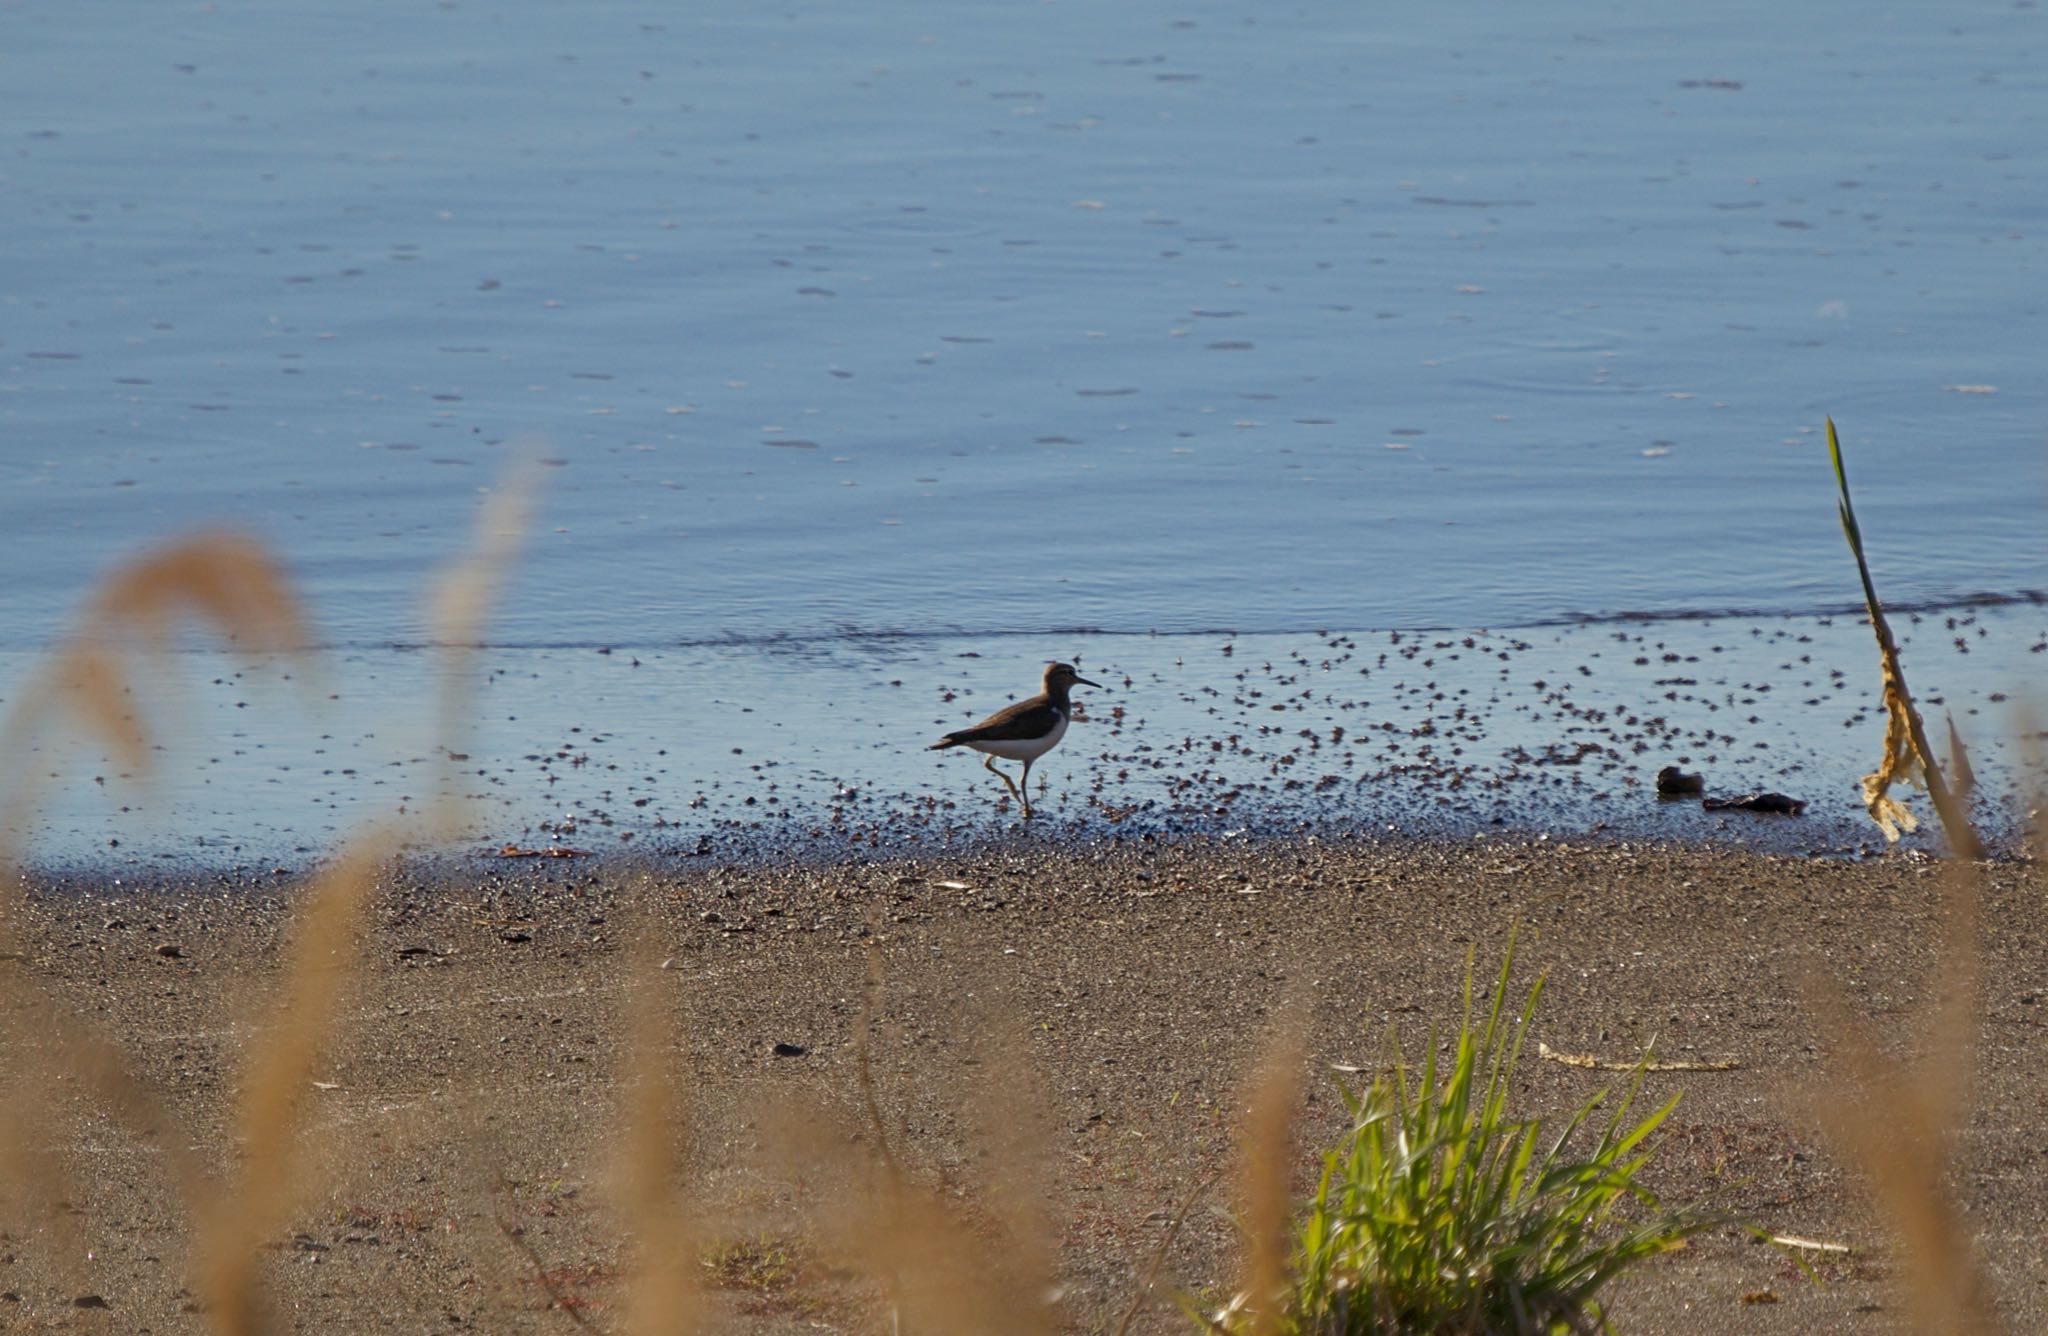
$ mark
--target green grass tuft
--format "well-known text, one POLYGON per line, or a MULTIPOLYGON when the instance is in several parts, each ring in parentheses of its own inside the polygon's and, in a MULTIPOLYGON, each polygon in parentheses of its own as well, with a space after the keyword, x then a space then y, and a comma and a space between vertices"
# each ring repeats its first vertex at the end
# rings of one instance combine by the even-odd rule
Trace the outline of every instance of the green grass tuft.
POLYGON ((1474 1028, 1469 961, 1464 1015, 1448 1065, 1439 1066, 1435 1044, 1418 1076, 1397 1051, 1393 1070, 1360 1095, 1344 1091, 1355 1124, 1347 1142, 1327 1154, 1321 1179, 1295 1234, 1289 1290, 1280 1296, 1243 1295, 1207 1325, 1224 1332, 1350 1334, 1391 1332, 1538 1333, 1596 1330, 1608 1325, 1598 1294, 1621 1273, 1722 1222, 1721 1216, 1665 1211, 1636 1177, 1650 1156, 1641 1144, 1678 1103, 1677 1095, 1639 1123, 1628 1120, 1647 1068, 1642 1064, 1604 1121, 1594 1117, 1612 1091, 1593 1096, 1552 1136, 1538 1119, 1512 1117, 1507 1105, 1515 1070, 1543 983, 1538 978, 1517 1015, 1504 1011, 1513 947, 1511 938, 1483 1024, 1474 1028))

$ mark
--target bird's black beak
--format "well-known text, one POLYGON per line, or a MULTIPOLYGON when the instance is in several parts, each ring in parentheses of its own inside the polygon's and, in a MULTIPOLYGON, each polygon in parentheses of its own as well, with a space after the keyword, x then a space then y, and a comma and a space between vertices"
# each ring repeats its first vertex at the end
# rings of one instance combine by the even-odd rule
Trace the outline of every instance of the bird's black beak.
POLYGON ((1088 679, 1082 678, 1076 675, 1074 681, 1078 684, 1087 685, 1101 689, 1101 684, 1092 681, 1088 679))

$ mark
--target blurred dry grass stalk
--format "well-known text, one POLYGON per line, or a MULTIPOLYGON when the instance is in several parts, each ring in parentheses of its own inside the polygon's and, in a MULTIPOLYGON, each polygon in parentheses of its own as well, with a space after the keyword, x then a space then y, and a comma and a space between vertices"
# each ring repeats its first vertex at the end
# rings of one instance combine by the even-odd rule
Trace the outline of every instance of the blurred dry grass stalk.
POLYGON ((637 1279, 629 1294, 624 1331, 631 1336, 682 1336, 697 1329, 701 1319, 697 1261, 703 1243, 686 1210, 675 1161, 684 1126, 683 1103, 670 1057, 687 1028, 672 1011, 681 1008, 664 985, 670 978, 655 959, 653 923, 640 923, 630 977, 639 983, 629 997, 630 1062, 626 1125, 619 1140, 618 1193, 638 1255, 637 1279))
MULTIPOLYGON (((533 474, 523 471, 485 502, 471 547, 434 584, 429 619, 441 657, 436 722, 442 781, 422 824, 384 823, 358 834, 300 894, 280 986, 243 1054, 225 1174, 212 1173, 194 1142, 111 1041, 19 969, 19 844, 42 798, 37 769, 16 766, 0 798, 0 1035, 27 1060, 0 1091, 0 1207, 46 1221, 61 1238, 81 1225, 57 1204, 71 1197, 63 1156, 35 1153, 59 1122, 52 1092, 68 1084, 162 1152, 191 1223, 190 1278, 208 1327, 221 1336, 253 1336, 276 1327, 263 1299, 264 1252, 321 1191, 327 1167, 300 1154, 312 1079, 338 1028, 379 872, 405 838, 447 832, 459 813, 453 781, 468 713, 471 659, 526 519, 533 474)), ((892 1329, 923 1332, 1051 1332, 1050 1247, 1039 1204, 1019 1069, 991 1072, 996 1170, 990 1196, 999 1218, 993 1230, 977 1228, 933 1189, 915 1183, 894 1157, 868 1060, 883 984, 878 954, 872 957, 859 1036, 861 1085, 870 1129, 867 1154, 850 1166, 844 1143, 811 1142, 812 1157, 829 1170, 854 1169, 863 1186, 834 1212, 832 1248, 882 1280, 892 1329), (991 1264, 997 1246, 1010 1261, 991 1264)), ((171 643, 188 615, 244 652, 292 654, 311 676, 306 625, 280 567, 258 542, 238 534, 208 534, 176 544, 119 570, 97 594, 78 628, 25 686, 0 727, 0 755, 20 756, 62 741, 68 730, 107 748, 131 776, 148 775, 151 736, 132 692, 138 671, 172 674, 171 643)), ((677 986, 643 952, 628 1005, 633 1067, 618 1151, 617 1197, 640 1258, 618 1330, 640 1336, 699 1330, 705 1241, 688 1217, 674 1162, 683 1131, 683 1102, 675 1080, 677 986)), ((61 1256, 84 1257, 86 1240, 70 1237, 61 1256)), ((564 1316, 591 1328, 591 1318, 563 1303, 564 1316)))
POLYGON ((274 1006, 275 1023, 257 1038, 247 1056, 235 1116, 236 1167, 228 1181, 186 1200, 195 1209, 195 1290, 208 1305, 211 1329, 225 1336, 254 1336, 273 1327, 262 1312, 258 1270, 264 1244, 282 1231, 311 1198, 320 1178, 295 1152, 304 1129, 304 1103, 318 1061, 336 1030, 345 986, 354 972, 363 919, 386 849, 375 835, 358 838, 304 892, 285 971, 284 995, 274 1006))
POLYGON ((1283 1316, 1290 1308, 1289 1230, 1295 1213, 1292 1191, 1292 1130, 1307 1050, 1306 1008, 1297 1002, 1289 1007, 1274 1024, 1264 1044, 1262 1059, 1247 1088, 1240 1152, 1239 1184, 1245 1257, 1243 1281, 1229 1308, 1233 1311, 1244 1309, 1248 1327, 1211 1320, 1212 1331, 1242 1330, 1253 1336, 1270 1336, 1282 1330, 1283 1316))
MULTIPOLYGON (((56 1121, 48 1092, 69 1082, 163 1152, 192 1223, 192 1280, 211 1329, 225 1336, 250 1336, 267 1329, 259 1277, 261 1250, 312 1196, 322 1175, 296 1151, 315 1065, 334 1036, 378 870, 397 849, 403 829, 395 825, 361 832, 305 889, 286 964, 284 990, 246 1051, 234 1116, 233 1154, 225 1181, 213 1181, 161 1101, 134 1077, 116 1046, 17 968, 0 971, 0 1022, 11 1049, 27 1059, 26 1069, 12 1074, 0 1125, 13 1167, 14 1205, 67 1226, 53 1204, 65 1198, 62 1157, 28 1152, 56 1121)), ((147 555, 118 570, 97 591, 79 625, 25 685, 0 726, 0 756, 25 757, 71 730, 103 745, 138 779, 149 773, 149 733, 133 698, 138 671, 173 676, 172 643, 186 619, 196 620, 245 653, 293 655, 309 673, 306 624, 279 564, 252 537, 226 532, 199 535, 147 555)), ((439 582, 431 613, 437 640, 446 647, 439 727, 447 756, 468 702, 464 670, 530 507, 531 471, 520 471, 484 505, 474 545, 439 582)), ((43 766, 14 765, 0 794, 0 964, 21 962, 19 846, 41 800, 43 766)), ((455 811, 446 769, 428 830, 446 829, 455 811)))
POLYGON ((1834 1089, 1823 1092, 1817 1110, 1823 1127, 1863 1171, 1882 1213, 1898 1233, 1905 1296, 1915 1332, 1928 1336, 1980 1336, 1998 1331, 1987 1282, 1974 1254, 1970 1232, 1947 1184, 1953 1139, 1967 1112, 1975 1047, 1981 967, 1978 952, 1979 872, 1969 864, 1951 857, 1942 872, 1946 921, 1931 985, 1939 992, 1919 1047, 1919 1062, 1888 1055, 1866 1022, 1855 1016, 1839 984, 1810 989, 1824 1028, 1838 1038, 1839 1066, 1834 1089))
MULTIPOLYGON (((991 1196, 998 1215, 994 1221, 971 1220, 934 1188, 916 1182, 894 1153, 874 1074, 874 1047, 883 1009, 884 975, 879 945, 871 936, 861 1012, 854 1029, 856 1069, 866 1127, 855 1175, 856 1190, 827 1214, 832 1250, 878 1280, 891 1332, 1033 1335, 1057 1330, 1050 1302, 1050 1268, 1045 1225, 1030 1188, 1035 1167, 1024 1162, 1034 1139, 1025 1109, 1007 1108, 997 1117, 1020 1121, 991 1147, 996 1165, 991 1196)), ((832 1143, 815 1136, 808 1139, 807 1154, 825 1170, 848 1158, 852 1137, 832 1143)), ((1015 1066, 993 1075, 995 1089, 1018 1093, 1024 1078, 1015 1066)))
MULTIPOLYGON (((40 799, 39 768, 14 765, 0 794, 0 1037, 28 1062, 0 1087, 0 1209, 31 1212, 61 1234, 80 1225, 54 1205, 67 1197, 64 1157, 33 1150, 59 1122, 53 1091, 66 1083, 160 1151, 193 1222, 192 1275, 213 1332, 244 1336, 267 1330, 260 1257, 318 1190, 322 1174, 295 1156, 314 1067, 334 1037, 378 872, 403 832, 391 826, 358 836, 303 893, 280 998, 244 1055, 229 1172, 220 1180, 111 1041, 36 984, 20 964, 18 845, 40 799)), ((816 1220, 829 1250, 878 1280, 886 1326, 895 1333, 1053 1332, 1051 1239, 1037 1190, 1037 1147, 1021 1065, 996 1066, 970 1107, 990 1111, 993 1221, 969 1218, 939 1190, 916 1182, 895 1156, 872 1063, 885 989, 879 950, 872 948, 855 1044, 865 1137, 853 1138, 821 1117, 801 1130, 796 1158, 851 1186, 816 1220)), ((1837 993, 1816 1002, 1842 1041, 1846 1094, 1823 1109, 1822 1119, 1863 1166, 1900 1234, 1917 1331, 1973 1334, 1993 1330, 1985 1284, 1944 1181, 1948 1142, 1967 1090, 1978 984, 1976 875, 1959 859, 1947 868, 1948 926, 1928 1058, 1917 1071, 1887 1057, 1837 993)), ((116 572, 0 725, 0 756, 25 756, 70 728, 107 748, 135 775, 147 773, 150 737, 131 700, 138 669, 168 669, 171 639, 189 615, 248 652, 306 655, 306 626, 277 564, 249 538, 215 533, 174 545, 116 572)), ((637 1336, 690 1332, 701 1327, 706 1241, 677 1182, 685 1103, 675 1081, 682 985, 643 951, 630 968, 631 1060, 616 1193, 640 1260, 617 1330, 637 1336)), ((1305 1022, 1295 1013, 1276 1027, 1249 1094, 1240 1185, 1247 1258, 1240 1294, 1257 1306, 1253 1330, 1273 1330, 1289 1283, 1290 1132, 1305 1051, 1305 1022)), ((446 829, 456 810, 452 779, 468 711, 468 666, 529 508, 531 474, 521 474, 485 504, 472 548, 436 583, 432 618, 443 657, 437 724, 445 766, 429 829, 446 829)), ((1907 765, 1932 768, 1866 568, 1863 577, 1886 668, 1887 754, 1872 806, 1907 765)), ((1205 1182, 1177 1212, 1118 1330, 1126 1330, 1150 1296, 1152 1278, 1205 1182)), ((1974 835, 1962 820, 1950 824, 1951 848, 1975 853, 1974 835)), ((1843 481, 1843 523, 1863 564, 1843 481)), ((1948 822, 1952 801, 1942 789, 1935 800, 1948 822)))
POLYGON ((1829 417, 1825 434, 1838 487, 1838 517, 1856 562, 1868 616, 1878 644, 1886 729, 1881 767, 1862 779, 1863 799, 1889 843, 1915 827, 1912 815, 1887 792, 1900 779, 1925 787, 1938 812, 1950 852, 1943 870, 1944 932, 1931 985, 1938 992, 1917 1065, 1886 1054, 1869 1028, 1855 1017, 1839 985, 1810 989, 1816 1009, 1840 1043, 1838 1088, 1822 1097, 1820 1121, 1862 1168, 1880 1206, 1899 1234, 1907 1297, 1916 1331, 1931 1336, 1972 1336, 1997 1331, 1987 1283, 1973 1253, 1970 1235, 1946 1185, 1953 1137, 1967 1109, 1974 1055, 1981 970, 1978 943, 1981 843, 1964 810, 1975 780, 1962 741, 1949 720, 1950 788, 1936 759, 1906 684, 1897 647, 1869 572, 1835 426, 1829 417))

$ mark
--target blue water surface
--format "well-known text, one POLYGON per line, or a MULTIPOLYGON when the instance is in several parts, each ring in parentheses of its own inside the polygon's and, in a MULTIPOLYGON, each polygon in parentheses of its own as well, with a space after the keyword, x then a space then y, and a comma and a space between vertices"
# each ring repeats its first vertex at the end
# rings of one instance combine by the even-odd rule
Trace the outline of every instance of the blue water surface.
POLYGON ((0 525, 9 553, 0 650, 26 664, 114 564, 205 522, 250 527, 281 552, 327 644, 354 655, 430 640, 419 593, 518 454, 544 460, 540 514, 488 638, 503 649, 719 647, 724 682, 820 707, 840 686, 829 670, 791 681, 766 661, 777 645, 897 636, 939 658, 1062 630, 1257 633, 1519 626, 1630 614, 1813 614, 1854 604, 1819 427, 1836 416, 1886 598, 1923 607, 2048 589, 2043 309, 2048 230, 2048 16, 2031 3, 1432 6, 1039 3, 704 6, 539 3, 319 4, 105 4, 0 10, 0 525))

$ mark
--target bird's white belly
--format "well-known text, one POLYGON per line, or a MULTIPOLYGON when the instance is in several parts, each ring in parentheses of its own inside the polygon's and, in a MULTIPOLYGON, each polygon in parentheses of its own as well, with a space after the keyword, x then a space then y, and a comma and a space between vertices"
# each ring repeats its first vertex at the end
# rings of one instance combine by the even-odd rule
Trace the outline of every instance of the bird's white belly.
POLYGON ((1002 759, 1019 760, 1032 760, 1042 755, 1058 743, 1067 729, 1068 720, 1064 713, 1058 715, 1056 724, 1046 735, 1033 739, 988 740, 968 742, 967 746, 1002 759))

